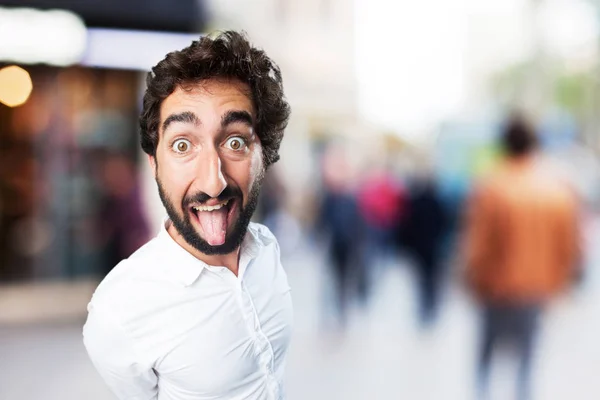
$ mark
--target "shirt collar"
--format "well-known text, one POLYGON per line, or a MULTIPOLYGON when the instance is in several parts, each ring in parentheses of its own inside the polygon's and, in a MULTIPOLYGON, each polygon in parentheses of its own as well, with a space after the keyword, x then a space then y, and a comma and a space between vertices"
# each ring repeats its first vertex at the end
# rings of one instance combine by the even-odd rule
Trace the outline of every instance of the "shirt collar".
POLYGON ((262 246, 262 242, 258 237, 258 233, 253 230, 250 225, 241 244, 239 260, 238 277, 240 280, 243 279, 244 275, 249 264, 253 259, 257 257, 260 250, 262 246))
MULTIPOLYGON (((185 286, 189 286, 196 281, 204 269, 210 266, 209 265, 195 257, 176 242, 167 231, 167 226, 172 222, 166 217, 162 224, 157 237, 165 247, 164 254, 166 258, 170 261, 164 264, 164 269, 167 276, 171 277, 185 286)), ((241 279, 249 262, 257 256, 261 247, 261 242, 257 236, 253 229, 248 228, 241 245, 239 261, 239 267, 238 276, 241 279)))

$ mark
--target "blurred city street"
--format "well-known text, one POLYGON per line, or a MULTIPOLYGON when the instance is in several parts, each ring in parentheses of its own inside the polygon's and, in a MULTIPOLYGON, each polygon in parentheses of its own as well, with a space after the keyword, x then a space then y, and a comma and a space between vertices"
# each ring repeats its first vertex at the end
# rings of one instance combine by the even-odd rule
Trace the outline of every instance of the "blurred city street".
MULTIPOLYGON (((155 236, 161 225, 195 213, 201 227, 171 225, 171 237, 198 262, 226 266, 237 275, 240 229, 251 217, 271 230, 278 239, 269 262, 280 271, 275 253, 279 251, 292 291, 295 320, 285 375, 287 400, 481 400, 515 400, 599 400, 600 391, 600 171, 600 0, 440 0, 392 2, 386 0, 140 1, 0 0, 0 400, 109 400, 115 398, 90 361, 81 339, 88 303, 97 285, 119 264, 155 236), (184 105, 177 96, 213 85, 245 90, 239 106, 207 107, 165 112, 164 104, 184 105), (216 157, 197 156, 196 162, 157 162, 164 154, 181 161, 213 149, 216 157), (246 171, 251 156, 263 160, 264 171, 246 171), (206 238, 207 234, 227 246, 215 250, 206 238), (251 57, 264 53, 264 68, 251 57), (213 197, 218 204, 195 205, 213 197), (168 165, 186 168, 171 174, 168 165)), ((160 364, 180 343, 169 339, 167 351, 153 340, 125 366, 155 366, 162 378, 161 393, 168 393, 166 374, 160 364)), ((145 314, 153 325, 142 333, 168 333, 180 323, 192 321, 163 306, 145 314), (172 313, 175 323, 156 323, 160 309, 172 313)), ((132 299, 147 307, 159 295, 140 295, 133 283, 112 311, 132 299)), ((97 354, 117 358, 128 355, 111 341, 97 354)), ((212 366, 241 366, 196 357, 190 364, 204 364, 213 379, 212 366)), ((214 328, 218 341, 227 335, 221 326, 202 322, 196 326, 214 328)), ((279 354, 276 341, 254 352, 270 355, 279 354)), ((289 302, 267 301, 268 307, 283 308, 289 302)), ((176 375, 189 364, 174 361, 176 375)), ((228 315, 218 304, 210 315, 228 315)), ((206 306, 189 307, 192 318, 206 306)), ((195 372, 186 383, 198 384, 195 372)), ((207 343, 191 334, 199 346, 207 343)))
MULTIPOLYGON (((323 262, 319 251, 304 244, 288 255, 284 261, 294 293, 295 313, 295 333, 287 366, 287 390, 289 400, 316 399, 455 399, 459 400, 473 398, 473 373, 477 338, 476 311, 455 279, 451 278, 439 321, 431 331, 420 331, 414 319, 414 287, 409 269, 402 263, 389 262, 377 275, 377 291, 368 308, 354 307, 346 333, 327 328, 320 310, 327 309, 327 280, 322 278, 323 262)), ((82 318, 61 323, 2 325, 0 329, 0 400, 107 400, 113 398, 87 358, 81 339, 82 318)), ((563 298, 550 309, 544 321, 535 373, 535 399, 554 400, 573 398, 580 400, 597 399, 600 394, 600 382, 596 376, 600 363, 600 350, 596 343, 600 330, 597 316, 600 312, 600 276, 594 267, 600 260, 600 251, 591 245, 600 239, 600 222, 590 222, 587 238, 591 268, 587 271, 586 280, 575 296, 563 298)), ((510 360, 500 355, 494 367, 493 399, 510 399, 512 391, 510 360)), ((65 290, 56 290, 56 296, 64 295, 65 290)), ((71 304, 80 310, 85 304, 71 304)))

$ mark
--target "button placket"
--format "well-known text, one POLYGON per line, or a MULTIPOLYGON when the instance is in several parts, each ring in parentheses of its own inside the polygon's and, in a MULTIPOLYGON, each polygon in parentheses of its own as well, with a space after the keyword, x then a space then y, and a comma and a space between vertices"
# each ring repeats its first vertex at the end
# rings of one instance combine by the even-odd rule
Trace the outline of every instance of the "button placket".
POLYGON ((244 320, 249 331, 252 332, 252 328, 254 323, 254 314, 252 305, 248 295, 243 286, 239 281, 236 285, 236 289, 238 297, 238 301, 242 314, 244 320))
POLYGON ((243 282, 240 282, 240 297, 245 305, 249 306, 250 309, 248 314, 244 311, 245 315, 252 316, 246 320, 250 334, 253 338, 255 353, 260 367, 264 374, 265 382, 273 399, 281 399, 281 389, 274 373, 274 353, 271 345, 267 337, 262 330, 259 317, 252 298, 243 282))
POLYGON ((267 377, 272 377, 273 371, 274 353, 266 335, 262 332, 259 317, 251 297, 242 282, 241 288, 242 296, 249 301, 248 302, 251 309, 252 317, 252 326, 249 326, 251 334, 254 340, 255 353, 259 360, 259 362, 267 377))

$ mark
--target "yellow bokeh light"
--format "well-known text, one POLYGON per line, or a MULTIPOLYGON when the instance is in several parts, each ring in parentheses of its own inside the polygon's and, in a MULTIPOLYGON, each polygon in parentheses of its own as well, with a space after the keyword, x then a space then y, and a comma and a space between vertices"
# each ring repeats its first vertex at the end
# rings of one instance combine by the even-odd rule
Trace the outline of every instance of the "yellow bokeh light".
POLYGON ((8 66, 0 70, 0 102, 10 107, 15 107, 24 104, 31 94, 33 86, 29 73, 21 67, 15 66, 8 66))

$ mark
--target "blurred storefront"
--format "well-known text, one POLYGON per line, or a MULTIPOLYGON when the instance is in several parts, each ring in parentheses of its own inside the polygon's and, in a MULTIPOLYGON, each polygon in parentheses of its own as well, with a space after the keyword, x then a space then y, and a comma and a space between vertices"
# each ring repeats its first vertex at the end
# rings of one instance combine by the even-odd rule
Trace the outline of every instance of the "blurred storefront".
POLYGON ((208 18, 199 1, 138 1, 130 2, 108 1, 20 1, 2 0, 0 4, 0 152, 0 282, 71 278, 87 276, 103 276, 121 259, 127 256, 147 239, 151 232, 143 204, 137 122, 145 73, 167 52, 187 44, 203 30, 208 18), (24 77, 21 85, 8 74, 16 71, 24 77))
POLYGON ((26 8, 38 10, 65 10, 80 16, 88 27, 95 27, 176 32, 195 32, 203 28, 208 21, 208 15, 203 7, 203 1, 191 0, 179 0, 174 2, 166 0, 130 0, 126 1, 114 0, 104 0, 100 2, 92 0, 80 0, 76 1, 68 0, 1 0, 0 6, 26 8))

